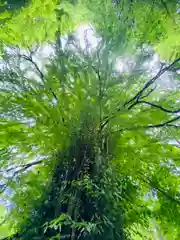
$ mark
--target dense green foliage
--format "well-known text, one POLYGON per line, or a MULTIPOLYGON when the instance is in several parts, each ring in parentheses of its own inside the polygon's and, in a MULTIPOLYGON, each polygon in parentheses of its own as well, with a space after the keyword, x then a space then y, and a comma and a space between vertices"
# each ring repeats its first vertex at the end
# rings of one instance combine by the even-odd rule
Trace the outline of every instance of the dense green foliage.
POLYGON ((179 141, 180 127, 179 89, 180 49, 180 18, 177 11, 176 1, 144 1, 140 0, 122 1, 96 0, 62 1, 39 0, 35 1, 12 1, 2 2, 0 37, 1 66, 0 71, 0 188, 2 203, 0 209, 0 238, 8 240, 88 239, 90 240, 155 239, 162 235, 170 239, 180 239, 180 196, 179 187, 180 145, 179 141), (97 38, 96 47, 90 48, 86 35, 84 49, 79 45, 75 31, 77 27, 86 23, 92 24, 97 38), (153 71, 151 77, 143 67, 151 53, 147 50, 148 45, 158 53, 162 62, 167 60, 166 64, 160 64, 158 71, 153 71), (118 58, 131 58, 134 66, 131 70, 118 72, 116 67, 118 58), (42 46, 47 46, 46 52, 53 50, 53 55, 45 59, 38 60, 37 56, 42 46), (163 88, 168 76, 173 78, 169 88, 163 88), (67 36, 67 42, 64 47, 62 37, 67 36), (11 205, 6 209, 5 202, 11 205), (15 7, 8 8, 8 3, 15 7))

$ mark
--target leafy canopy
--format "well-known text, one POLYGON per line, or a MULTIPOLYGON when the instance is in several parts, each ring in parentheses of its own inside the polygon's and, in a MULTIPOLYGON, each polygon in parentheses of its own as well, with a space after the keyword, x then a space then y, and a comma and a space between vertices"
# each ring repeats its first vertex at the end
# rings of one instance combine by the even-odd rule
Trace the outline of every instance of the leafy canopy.
POLYGON ((4 10, 1 16, 2 22, 0 30, 2 65, 0 72, 0 149, 1 153, 0 170, 1 198, 11 205, 4 214, 4 203, 1 212, 2 217, 1 233, 5 239, 118 239, 153 239, 149 232, 154 228, 158 234, 159 228, 169 239, 179 239, 180 234, 179 161, 179 142, 178 138, 180 129, 179 89, 174 87, 166 91, 163 90, 163 76, 169 72, 174 76, 173 86, 177 85, 176 73, 179 68, 179 17, 174 6, 166 1, 139 1, 82 1, 75 2, 41 1, 31 1, 22 8, 16 8, 12 11, 4 10), (88 40, 85 34, 86 47, 84 51, 79 45, 73 32, 81 22, 90 22, 96 30, 99 41, 94 49, 88 46, 88 40), (170 63, 162 66, 149 77, 142 66, 148 56, 144 53, 144 44, 149 45, 170 63), (50 44, 54 51, 53 59, 51 57, 43 70, 35 57, 41 44, 50 44), (133 56, 136 62, 135 67, 130 71, 120 73, 116 69, 117 57, 133 56), (67 33, 68 39, 64 48, 62 38, 67 33), (33 74, 28 74, 27 68, 33 74))

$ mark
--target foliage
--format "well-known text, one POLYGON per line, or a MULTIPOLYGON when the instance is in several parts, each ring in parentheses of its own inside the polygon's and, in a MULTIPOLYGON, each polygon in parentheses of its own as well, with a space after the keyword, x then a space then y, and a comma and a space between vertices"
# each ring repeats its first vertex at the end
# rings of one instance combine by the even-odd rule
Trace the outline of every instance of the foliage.
POLYGON ((128 51, 132 48, 136 48, 138 44, 146 43, 151 44, 162 57, 164 59, 171 61, 175 59, 179 56, 179 42, 180 37, 179 30, 179 14, 177 14, 177 1, 161 1, 157 0, 151 1, 143 1, 139 0, 127 1, 114 1, 113 0, 114 4, 110 1, 99 0, 97 4, 96 1, 88 0, 90 1, 86 1, 80 0, 95 14, 91 16, 91 21, 96 25, 97 29, 100 33, 105 39, 110 39, 116 49, 115 50, 122 55, 123 51, 128 51))
MULTIPOLYGON (((155 1, 130 1, 133 3, 105 1, 82 0, 72 4, 66 1, 60 4, 56 1, 40 1, 33 1, 21 9, 3 12, 2 18, 5 22, 0 29, 0 34, 2 53, 2 67, 0 71, 0 148, 1 154, 0 171, 1 197, 12 204, 10 209, 4 214, 1 232, 6 228, 11 229, 4 239, 37 239, 42 240, 51 239, 106 239, 141 239, 150 238, 149 232, 153 229, 161 229, 162 233, 172 239, 179 239, 180 234, 179 159, 179 138, 180 128, 179 89, 175 88, 165 91, 156 85, 160 77, 171 70, 171 74, 179 68, 179 47, 172 40, 173 36, 179 38, 179 29, 176 25, 172 28, 172 18, 169 13, 174 13, 174 7, 166 1, 169 11, 155 1), (152 78, 147 75, 141 65, 141 71, 124 72, 120 73, 115 70, 115 64, 118 56, 134 54, 134 59, 139 60, 137 46, 141 51, 145 43, 157 48, 161 52, 168 44, 167 57, 171 64, 162 65, 157 73, 153 73, 152 78), (85 51, 80 47, 76 40, 68 41, 64 48, 59 37, 72 32, 81 21, 92 23, 100 37, 95 49, 88 50, 87 41, 85 51), (54 49, 54 57, 50 58, 44 69, 40 68, 35 56, 37 50, 42 43, 50 43, 54 49), (22 68, 22 63, 34 71, 30 77, 22 68), (56 47, 51 43, 56 40, 56 47), (169 144, 174 140, 177 144, 169 144), (57 49, 57 39, 60 43, 57 49), (117 17, 120 12, 120 21, 117 17)), ((143 63, 146 59, 140 50, 141 60, 143 63)))

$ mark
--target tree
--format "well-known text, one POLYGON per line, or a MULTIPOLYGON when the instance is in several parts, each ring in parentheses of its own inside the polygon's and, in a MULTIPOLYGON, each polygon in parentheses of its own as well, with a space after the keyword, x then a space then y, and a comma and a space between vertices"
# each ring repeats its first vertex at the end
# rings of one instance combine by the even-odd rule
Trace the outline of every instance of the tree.
MULTIPOLYGON (((162 65, 157 73, 150 77, 142 70, 135 74, 137 68, 128 73, 118 73, 115 69, 116 56, 134 52, 135 59, 139 59, 138 53, 134 49, 138 46, 142 50, 142 44, 146 43, 154 45, 163 44, 164 38, 159 37, 159 32, 163 30, 169 16, 164 16, 164 9, 159 14, 161 26, 159 31, 154 16, 159 6, 152 7, 151 3, 139 4, 141 1, 134 1, 130 4, 124 4, 121 14, 123 20, 119 23, 115 10, 123 5, 115 5, 110 1, 100 1, 96 3, 92 1, 80 2, 72 6, 65 2, 58 7, 56 2, 47 1, 44 12, 39 10, 42 15, 40 20, 47 16, 47 23, 36 23, 33 29, 46 26, 51 28, 53 19, 55 23, 53 29, 46 31, 39 31, 37 35, 31 38, 29 28, 25 29, 25 37, 10 39, 8 33, 2 35, 2 49, 3 67, 1 71, 1 90, 0 95, 1 125, 1 188, 2 197, 9 200, 13 204, 8 213, 8 223, 13 231, 7 239, 110 239, 143 239, 153 220, 159 225, 164 233, 174 232, 170 239, 178 239, 180 232, 180 220, 178 215, 180 211, 179 184, 179 144, 169 144, 173 140, 178 142, 180 111, 178 105, 179 89, 164 91, 156 86, 158 79, 168 71, 178 71, 180 58, 176 57, 177 53, 171 59, 171 63, 162 65), (87 20, 92 21, 100 37, 97 47, 93 50, 87 48, 83 51, 75 40, 68 42, 64 49, 57 35, 71 32, 72 28, 83 18, 81 14, 73 21, 72 12, 74 8, 87 13, 87 20), (41 43, 56 40, 55 55, 46 66, 46 71, 41 69, 35 57, 36 51, 41 43), (144 16, 151 9, 152 16, 149 20, 151 28, 146 32, 147 24, 140 21, 138 13, 144 9, 144 16), (32 68, 35 74, 31 77, 22 69, 22 64, 32 68), (132 24, 135 19, 138 24, 138 29, 132 24), (68 28, 64 26, 66 20, 68 28), (120 30, 123 35, 119 35, 120 30)), ((35 9, 35 2, 13 17, 26 19, 32 25, 35 9), (30 20, 23 14, 33 10, 30 20)), ((14 32, 24 27, 24 23, 15 23, 9 19, 10 25, 2 29, 12 28, 14 32)))

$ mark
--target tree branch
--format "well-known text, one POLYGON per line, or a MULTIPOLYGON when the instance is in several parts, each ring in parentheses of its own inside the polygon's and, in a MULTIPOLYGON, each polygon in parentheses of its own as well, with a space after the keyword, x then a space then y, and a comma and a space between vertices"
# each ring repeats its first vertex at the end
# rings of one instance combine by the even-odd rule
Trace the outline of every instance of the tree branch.
POLYGON ((141 176, 141 180, 149 185, 153 188, 155 189, 168 199, 168 200, 176 202, 179 206, 180 204, 180 199, 177 199, 167 193, 166 190, 162 189, 158 186, 156 185, 158 184, 153 183, 149 178, 148 180, 147 176, 145 176, 142 172, 138 171, 138 172, 141 176))
POLYGON ((165 9, 167 13, 167 15, 171 16, 171 15, 167 6, 166 2, 163 0, 161 0, 161 2, 165 9))
POLYGON ((143 104, 148 105, 152 107, 160 109, 162 111, 166 112, 167 113, 171 113, 175 114, 176 113, 180 113, 180 109, 174 110, 170 110, 163 107, 159 105, 146 101, 144 101, 140 100, 139 102, 139 100, 127 108, 129 109, 129 110, 135 106, 139 104, 143 104))
MULTIPOLYGON (((173 63, 168 66, 164 67, 162 65, 159 71, 154 77, 147 81, 143 88, 133 97, 129 100, 125 102, 124 107, 132 103, 132 105, 128 107, 128 111, 129 110, 137 104, 139 103, 143 103, 159 109, 168 113, 179 113, 180 111, 180 109, 176 110, 169 110, 162 107, 156 104, 151 103, 146 101, 140 101, 143 99, 147 97, 155 90, 156 86, 151 88, 148 92, 149 93, 144 94, 145 91, 162 75, 167 71, 172 69, 176 63, 177 64, 180 60, 180 58, 177 58, 173 63)), ((114 113, 110 116, 105 116, 107 117, 103 118, 101 123, 100 126, 101 131, 107 125, 110 120, 116 117, 116 113, 117 113, 122 109, 118 108, 115 113, 114 113)), ((170 125, 171 119, 169 123, 169 121, 161 124, 144 126, 130 128, 125 130, 134 130, 140 128, 147 128, 160 127, 164 126, 168 124, 168 126, 179 127, 179 126, 174 125, 170 125)))
POLYGON ((4 184, 0 185, 1 190, 0 188, 0 194, 2 194, 7 188, 8 187, 7 184, 4 184))
POLYGON ((180 116, 179 116, 177 117, 176 117, 170 120, 163 123, 153 125, 137 126, 129 128, 124 128, 113 132, 117 132, 120 131, 118 132, 129 131, 138 130, 145 129, 158 128, 165 127, 169 127, 180 128, 180 125, 170 124, 180 119, 180 116))
POLYGON ((147 81, 147 82, 141 90, 132 98, 123 105, 126 106, 133 102, 133 101, 141 99, 142 95, 147 88, 148 90, 149 86, 150 86, 162 75, 166 72, 166 71, 171 70, 171 69, 174 65, 180 61, 180 58, 177 58, 173 63, 168 66, 167 66, 163 68, 163 67, 162 65, 159 71, 154 77, 147 81))
POLYGON ((166 3, 164 0, 161 0, 161 2, 165 9, 167 13, 167 14, 171 19, 172 17, 173 22, 176 23, 176 22, 173 16, 170 12, 166 3))
POLYGON ((156 85, 150 89, 149 92, 148 91, 145 95, 141 96, 141 99, 143 99, 149 96, 157 87, 157 85, 156 85))
MULTIPOLYGON (((40 77, 43 82, 44 82, 45 77, 43 73, 40 69, 37 64, 32 58, 32 56, 28 56, 19 54, 19 58, 20 57, 30 62, 35 68, 39 74, 40 77)), ((56 100, 58 101, 58 98, 54 92, 50 87, 49 89, 56 100)))
POLYGON ((31 167, 36 165, 39 164, 43 163, 43 160, 40 160, 32 162, 25 164, 9 168, 8 169, 3 171, 2 169, 0 172, 2 173, 6 173, 6 174, 14 170, 16 170, 12 173, 12 177, 8 178, 10 179, 7 178, 7 182, 1 185, 0 186, 0 194, 2 194, 8 187, 8 182, 13 180, 14 177, 18 174, 26 170, 31 167), (18 169, 19 168, 21 169, 18 169))
POLYGON ((15 173, 21 171, 21 170, 25 170, 35 165, 39 164, 43 162, 43 160, 36 160, 38 161, 31 162, 29 163, 16 166, 14 166, 3 171, 3 170, 0 171, 1 173, 6 172, 7 173, 12 172, 10 171, 16 170, 16 171, 15 172, 15 173), (21 168, 19 169, 17 168, 21 168), (16 168, 17 169, 18 169, 17 171, 16 168))
POLYGON ((32 56, 20 55, 18 56, 28 61, 32 64, 33 64, 33 65, 39 74, 40 77, 42 79, 40 80, 44 80, 44 75, 40 69, 37 64, 32 58, 32 56))
POLYGON ((43 163, 43 160, 39 160, 37 161, 25 164, 19 167, 21 167, 21 168, 15 171, 13 175, 13 177, 21 172, 22 172, 33 166, 43 163))

